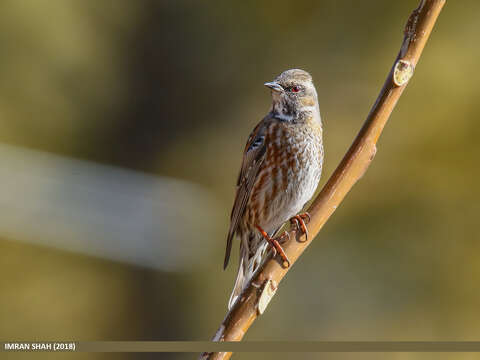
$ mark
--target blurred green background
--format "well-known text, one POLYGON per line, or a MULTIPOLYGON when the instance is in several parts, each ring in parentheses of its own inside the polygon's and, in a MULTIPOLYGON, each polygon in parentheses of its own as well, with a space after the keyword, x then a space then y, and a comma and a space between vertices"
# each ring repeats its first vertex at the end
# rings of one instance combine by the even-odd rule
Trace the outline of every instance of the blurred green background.
MULTIPOLYGON (((300 67, 312 73, 318 91, 325 132, 326 161, 322 185, 337 165, 364 120, 400 47, 404 23, 419 1, 278 0, 274 1, 183 1, 3 0, 0 5, 0 162, 2 166, 0 238, 0 339, 7 340, 209 340, 222 320, 235 275, 238 246, 234 246, 233 266, 222 272, 225 239, 242 149, 250 131, 270 107, 270 93, 262 84, 287 68, 300 67)), ((480 123, 478 80, 480 20, 480 2, 448 0, 412 79, 380 139, 375 161, 284 281, 265 314, 252 327, 245 340, 480 340, 479 188, 480 123)), ((475 354, 247 354, 235 354, 234 359, 474 359, 475 354)), ((114 359, 192 359, 195 354, 36 354, 37 358, 114 359)), ((5 358, 24 359, 31 354, 3 354, 5 358)))

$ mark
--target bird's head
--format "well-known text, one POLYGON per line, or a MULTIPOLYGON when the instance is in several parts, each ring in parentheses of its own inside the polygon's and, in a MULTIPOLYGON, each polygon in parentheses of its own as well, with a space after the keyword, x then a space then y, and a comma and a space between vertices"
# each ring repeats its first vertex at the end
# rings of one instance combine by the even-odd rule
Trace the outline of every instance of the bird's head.
POLYGON ((272 90, 272 111, 275 116, 281 119, 294 121, 300 119, 304 114, 318 115, 319 119, 319 112, 317 95, 316 90, 313 84, 311 75, 306 71, 299 69, 291 69, 285 71, 275 78, 274 81, 263 84, 272 90))

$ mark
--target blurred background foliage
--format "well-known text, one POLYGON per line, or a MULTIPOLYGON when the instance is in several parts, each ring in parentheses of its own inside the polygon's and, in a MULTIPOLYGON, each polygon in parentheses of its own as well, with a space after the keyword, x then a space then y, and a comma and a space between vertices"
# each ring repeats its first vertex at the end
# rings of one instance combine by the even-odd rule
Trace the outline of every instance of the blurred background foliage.
MULTIPOLYGON (((2 200, 3 213, 11 223, 0 225, 0 338, 9 340, 209 340, 224 315, 237 264, 221 271, 229 215, 243 147, 249 132, 268 110, 271 94, 261 85, 289 67, 303 68, 312 73, 318 90, 325 130, 326 163, 322 185, 337 165, 368 113, 401 44, 403 25, 418 1, 279 0, 275 1, 183 1, 3 0, 0 5, 0 141, 21 152, 24 147, 44 157, 58 156, 65 162, 82 160, 83 172, 73 165, 62 173, 52 174, 52 167, 38 168, 31 177, 26 166, 28 194, 8 175, 15 172, 8 165, 2 173, 4 187, 0 194, 16 201, 2 200), (43 186, 36 187, 44 177, 55 176, 55 184, 85 175, 90 189, 96 189, 97 164, 104 164, 105 186, 120 196, 142 190, 141 181, 116 190, 117 167, 133 178, 145 176, 187 184, 201 190, 157 211, 145 214, 162 227, 153 234, 130 238, 124 261, 98 253, 93 243, 104 240, 88 223, 71 234, 60 213, 95 210, 95 224, 108 233, 113 210, 99 210, 96 203, 80 204, 66 191, 42 197, 43 186), (165 264, 165 257, 147 265, 130 257, 137 247, 148 253, 182 254, 174 267, 165 264), (174 239, 184 217, 193 223, 191 236, 174 239), (51 200, 60 214, 40 216, 51 200), (208 212, 202 212, 204 202, 208 202, 208 212)), ((249 332, 246 340, 478 340, 480 334, 479 239, 480 116, 478 83, 480 3, 474 0, 448 1, 410 83, 378 144, 376 160, 280 287, 268 310, 249 332)), ((345 359, 470 359, 473 354, 303 354, 300 358, 345 359)), ((191 359, 194 354, 70 354, 68 358, 103 359, 191 359)), ((117 222, 130 229, 145 217, 132 211, 115 213, 117 222)), ((297 354, 235 354, 236 359, 297 359, 297 354)), ((6 354, 8 358, 26 358, 26 354, 6 354)), ((40 358, 52 358, 54 354, 35 354, 40 358)))

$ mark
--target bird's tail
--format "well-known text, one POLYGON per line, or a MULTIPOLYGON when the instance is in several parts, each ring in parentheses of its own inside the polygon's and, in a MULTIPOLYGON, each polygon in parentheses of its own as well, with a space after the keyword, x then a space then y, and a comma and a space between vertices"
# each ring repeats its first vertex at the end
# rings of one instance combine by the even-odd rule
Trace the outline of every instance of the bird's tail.
POLYGON ((233 290, 228 303, 228 309, 231 309, 242 292, 247 285, 262 262, 268 249, 268 244, 266 241, 262 241, 254 255, 251 257, 248 256, 249 251, 243 246, 241 246, 240 253, 240 258, 238 271, 237 276, 233 290))
POLYGON ((244 263, 244 258, 242 255, 240 259, 239 266, 237 276, 232 293, 231 294, 228 304, 228 309, 230 310, 243 290, 243 286, 245 278, 244 263))

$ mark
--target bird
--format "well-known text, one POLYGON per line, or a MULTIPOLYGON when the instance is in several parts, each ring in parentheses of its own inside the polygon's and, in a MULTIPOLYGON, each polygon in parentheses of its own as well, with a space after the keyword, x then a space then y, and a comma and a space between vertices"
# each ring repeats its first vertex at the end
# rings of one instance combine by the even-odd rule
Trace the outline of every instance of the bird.
POLYGON ((306 224, 310 219, 309 213, 299 213, 315 192, 321 177, 324 154, 322 137, 323 131, 317 92, 310 74, 302 69, 290 69, 283 72, 272 81, 263 84, 271 90, 272 104, 268 113, 255 127, 247 141, 237 182, 234 204, 231 213, 223 269, 228 266, 234 237, 238 237, 240 241, 240 256, 236 281, 228 303, 228 309, 232 308, 235 302, 264 260, 271 247, 275 256, 280 255, 283 266, 288 267, 290 263, 281 246, 284 237, 275 238, 281 228, 288 220, 308 237, 306 224))

